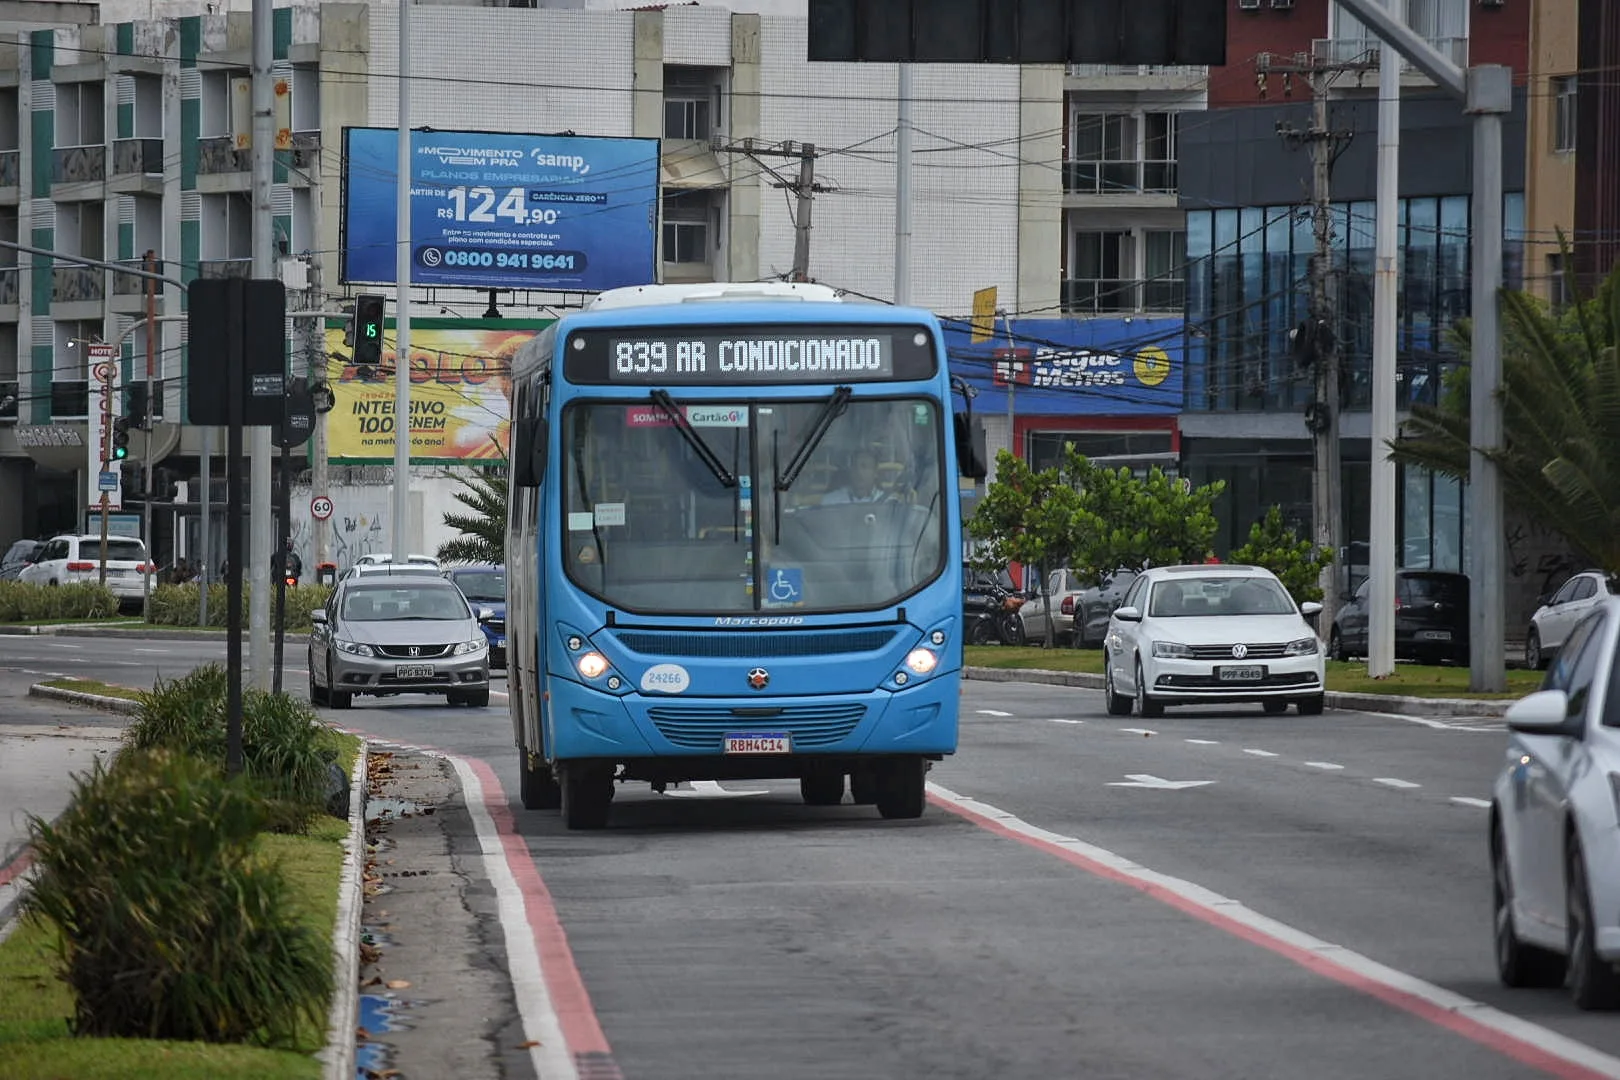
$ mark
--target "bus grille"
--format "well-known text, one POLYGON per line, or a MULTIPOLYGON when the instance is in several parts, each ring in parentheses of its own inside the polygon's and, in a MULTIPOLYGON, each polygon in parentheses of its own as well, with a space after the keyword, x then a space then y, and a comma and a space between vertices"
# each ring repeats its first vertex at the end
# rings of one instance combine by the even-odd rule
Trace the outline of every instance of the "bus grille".
POLYGON ((895 627, 847 631, 820 632, 734 633, 706 631, 682 632, 614 631, 618 642, 632 651, 646 655, 700 658, 775 658, 815 656, 878 651, 888 646, 899 632, 895 627))
POLYGON ((724 734, 753 731, 787 732, 795 750, 836 744, 849 736, 864 717, 866 706, 859 703, 785 707, 769 716, 757 715, 768 710, 756 709, 733 710, 722 707, 656 707, 649 709, 649 717, 656 728, 671 743, 682 748, 720 752, 724 734))

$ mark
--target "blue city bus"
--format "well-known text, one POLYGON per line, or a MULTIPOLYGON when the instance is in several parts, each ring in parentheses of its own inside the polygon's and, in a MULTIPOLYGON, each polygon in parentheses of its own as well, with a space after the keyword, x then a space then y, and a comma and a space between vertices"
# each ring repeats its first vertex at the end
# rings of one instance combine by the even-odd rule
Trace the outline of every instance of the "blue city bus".
POLYGON ((607 291, 529 341, 514 358, 510 505, 507 536, 509 693, 525 808, 560 809, 569 829, 604 828, 617 783, 643 781, 659 792, 686 781, 797 779, 806 804, 837 805, 846 792, 891 819, 920 816, 930 764, 956 751, 962 655, 959 474, 984 476, 968 418, 954 411, 943 334, 927 310, 849 302, 819 284, 757 283, 634 287, 607 291))

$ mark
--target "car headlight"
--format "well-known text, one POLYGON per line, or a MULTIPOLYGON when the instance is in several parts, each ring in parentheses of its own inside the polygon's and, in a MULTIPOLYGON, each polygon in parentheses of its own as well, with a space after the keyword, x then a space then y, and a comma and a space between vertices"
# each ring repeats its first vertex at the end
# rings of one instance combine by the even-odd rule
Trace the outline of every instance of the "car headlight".
POLYGON ((1290 657, 1315 655, 1319 650, 1319 641, 1314 635, 1289 642, 1285 647, 1284 655, 1290 657))
POLYGON ((584 654, 577 659, 576 664, 578 670, 586 679, 596 679, 609 669, 609 661, 599 652, 592 651, 584 654))
POLYGON ((1170 641, 1154 641, 1153 646, 1153 657, 1161 658, 1191 659, 1193 655, 1191 648, 1183 644, 1170 641))
POLYGON ((487 639, 481 636, 477 639, 466 641, 456 645, 453 650, 453 655, 461 655, 477 653, 483 651, 487 648, 487 639))
POLYGON ((333 643, 336 649, 341 652, 364 657, 371 657, 375 655, 372 647, 366 644, 340 639, 335 639, 333 643))

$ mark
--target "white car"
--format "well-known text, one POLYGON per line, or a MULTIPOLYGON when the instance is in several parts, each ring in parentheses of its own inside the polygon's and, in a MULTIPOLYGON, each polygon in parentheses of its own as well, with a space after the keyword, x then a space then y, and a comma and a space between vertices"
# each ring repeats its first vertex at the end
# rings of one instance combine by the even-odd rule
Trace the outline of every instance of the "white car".
POLYGON ((401 560, 396 560, 391 553, 371 553, 361 556, 357 561, 357 565, 367 565, 400 564, 429 566, 436 570, 442 569, 439 561, 436 557, 424 554, 408 554, 401 560))
MULTIPOLYGON (((24 583, 63 585, 78 583, 97 583, 100 579, 100 535, 60 535, 49 540, 37 555, 36 560, 18 574, 17 580, 24 583)), ((106 585, 121 601, 139 603, 144 600, 144 577, 147 570, 147 553, 144 543, 138 538, 112 536, 107 539, 106 585)))
POLYGON ((1502 982, 1510 986, 1567 986, 1576 1005, 1584 1009, 1620 1009, 1620 793, 1620 667, 1615 662, 1620 642, 1620 598, 1607 597, 1571 630, 1539 689, 1511 705, 1504 716, 1509 732, 1504 763, 1495 783, 1490 818, 1496 964, 1502 982))
POLYGON ((1574 626, 1588 613, 1607 599, 1614 590, 1602 571, 1588 570, 1573 575, 1534 612, 1526 635, 1525 664, 1532 669, 1545 668, 1551 658, 1561 647, 1574 626))
POLYGON ((1167 705, 1260 702, 1268 713, 1282 713, 1291 702, 1306 716, 1323 712, 1324 662, 1317 633, 1304 618, 1322 610, 1315 601, 1297 605, 1273 573, 1261 567, 1216 564, 1157 567, 1142 571, 1110 618, 1103 648, 1107 710, 1112 715, 1160 716, 1167 705))

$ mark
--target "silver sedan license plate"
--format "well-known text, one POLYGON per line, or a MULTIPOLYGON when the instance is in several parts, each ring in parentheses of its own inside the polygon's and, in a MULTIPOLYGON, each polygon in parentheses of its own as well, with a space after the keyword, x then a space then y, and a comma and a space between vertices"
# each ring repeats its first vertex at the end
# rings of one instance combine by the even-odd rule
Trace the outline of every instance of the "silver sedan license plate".
POLYGON ((432 678, 435 672, 433 665, 408 665, 402 664, 396 666, 396 678, 403 679, 411 679, 432 678))
POLYGON ((1217 679, 1222 682, 1253 682, 1263 680, 1266 675, 1266 668, 1261 665, 1230 665, 1216 668, 1217 679))

